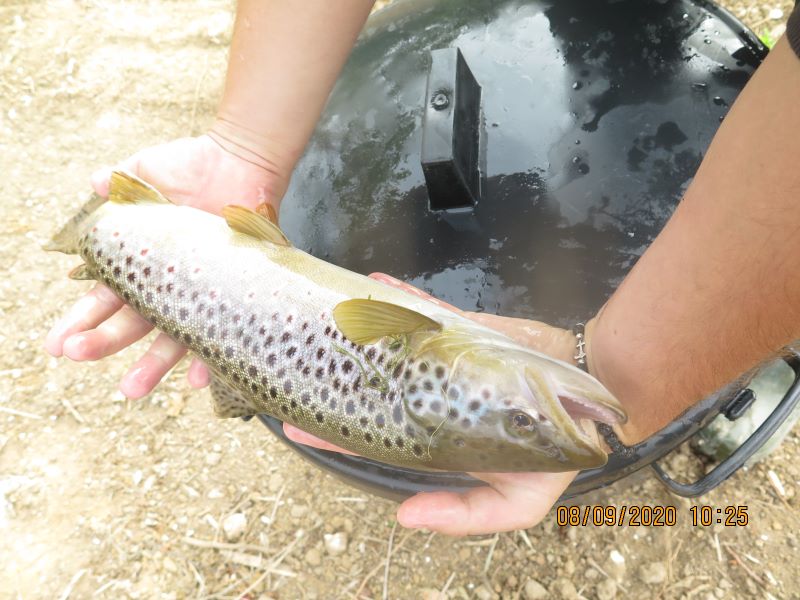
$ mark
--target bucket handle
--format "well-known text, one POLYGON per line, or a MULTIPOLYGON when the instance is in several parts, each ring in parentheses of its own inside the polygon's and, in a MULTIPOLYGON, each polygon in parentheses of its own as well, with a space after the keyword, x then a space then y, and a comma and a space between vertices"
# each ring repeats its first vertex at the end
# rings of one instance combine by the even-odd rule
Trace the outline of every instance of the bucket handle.
POLYGON ((774 410, 750 436, 746 441, 742 444, 729 456, 723 460, 711 471, 699 479, 691 483, 681 483, 671 478, 657 462, 653 462, 651 466, 657 477, 672 493, 684 497, 697 497, 710 491, 726 480, 745 464, 772 436, 791 413, 800 400, 800 355, 793 349, 790 355, 784 358, 785 362, 792 368, 795 374, 794 381, 774 410))

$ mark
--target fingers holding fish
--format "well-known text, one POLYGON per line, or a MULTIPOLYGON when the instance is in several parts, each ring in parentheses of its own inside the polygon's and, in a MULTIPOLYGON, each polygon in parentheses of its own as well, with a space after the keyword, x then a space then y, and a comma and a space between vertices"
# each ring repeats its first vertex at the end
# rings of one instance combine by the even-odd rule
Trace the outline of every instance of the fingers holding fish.
POLYGON ((64 346, 67 339, 75 335, 95 328, 118 311, 123 306, 123 301, 110 289, 106 285, 98 284, 75 303, 71 309, 55 324, 46 337, 45 348, 52 356, 60 357, 65 351, 64 346))
POLYGON ((167 373, 171 369, 175 366, 186 353, 187 349, 173 340, 162 332, 156 338, 146 353, 135 363, 121 380, 120 389, 125 396, 132 399, 137 399, 149 394, 167 373))
POLYGON ((473 473, 472 475, 487 482, 490 486, 475 488, 463 494, 448 492, 421 493, 405 501, 398 510, 397 516, 399 524, 408 528, 423 528, 453 536, 477 535, 528 528, 540 522, 575 477, 576 472, 556 473, 473 473))
POLYGON ((193 388, 198 389, 206 387, 210 384, 210 373, 207 366, 202 361, 197 358, 193 358, 190 364, 187 375, 188 382, 193 388))
POLYGON ((128 305, 125 305, 95 328, 72 335, 65 340, 63 346, 63 352, 66 357, 76 361, 91 361, 98 360, 115 353, 137 341, 152 330, 153 326, 128 305))

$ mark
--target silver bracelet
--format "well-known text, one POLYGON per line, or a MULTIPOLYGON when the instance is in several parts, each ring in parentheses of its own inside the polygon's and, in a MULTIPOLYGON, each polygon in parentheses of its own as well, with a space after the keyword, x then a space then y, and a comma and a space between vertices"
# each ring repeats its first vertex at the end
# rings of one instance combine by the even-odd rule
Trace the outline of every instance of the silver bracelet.
POLYGON ((573 326, 572 330, 576 338, 576 353, 573 357, 577 366, 588 373, 585 333, 585 322, 579 322, 573 326))

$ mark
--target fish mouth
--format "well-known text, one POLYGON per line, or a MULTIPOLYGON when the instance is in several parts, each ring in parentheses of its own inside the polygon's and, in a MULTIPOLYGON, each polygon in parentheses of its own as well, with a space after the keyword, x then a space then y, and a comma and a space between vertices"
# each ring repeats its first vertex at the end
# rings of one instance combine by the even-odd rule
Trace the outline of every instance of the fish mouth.
POLYGON ((567 393, 559 393, 557 396, 562 408, 574 423, 577 430, 589 441, 597 446, 601 445, 600 437, 597 428, 597 423, 604 423, 611 427, 622 424, 626 421, 626 416, 621 407, 605 405, 587 398, 567 393))

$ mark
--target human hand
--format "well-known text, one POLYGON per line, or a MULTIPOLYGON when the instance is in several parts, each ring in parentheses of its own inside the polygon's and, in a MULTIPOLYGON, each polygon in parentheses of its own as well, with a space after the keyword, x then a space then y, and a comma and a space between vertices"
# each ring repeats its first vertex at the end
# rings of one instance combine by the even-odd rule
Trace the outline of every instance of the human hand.
MULTIPOLYGON (((174 202, 216 213, 232 201, 252 208, 265 201, 276 208, 288 178, 274 170, 256 165, 229 152, 208 135, 185 138, 141 150, 116 167, 134 174, 153 185, 174 202)), ((46 337, 45 348, 54 357, 64 356, 76 361, 94 361, 116 353, 142 338, 152 329, 152 325, 127 305, 106 286, 98 283, 55 324, 46 337)), ((147 395, 187 352, 186 348, 161 332, 146 352, 129 370, 120 382, 120 389, 127 397, 136 399, 147 395)), ((189 365, 188 380, 193 387, 203 387, 209 383, 208 370, 196 359, 189 365)), ((105 168, 92 175, 92 186, 100 196, 107 196, 112 168, 105 168)))
MULTIPOLYGON (((402 527, 423 528, 449 535, 472 535, 514 530, 530 527, 542 520, 576 475, 576 471, 557 473, 470 473, 490 485, 475 488, 462 494, 447 492, 421 493, 404 501, 398 509, 397 518, 402 527)), ((571 361, 575 348, 575 339, 572 332, 535 321, 465 312, 434 298, 414 287, 383 274, 372 274, 372 278, 429 300, 507 335, 522 345, 566 361, 571 361)), ((284 431, 291 440, 318 448, 353 454, 285 423, 284 431)))

